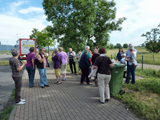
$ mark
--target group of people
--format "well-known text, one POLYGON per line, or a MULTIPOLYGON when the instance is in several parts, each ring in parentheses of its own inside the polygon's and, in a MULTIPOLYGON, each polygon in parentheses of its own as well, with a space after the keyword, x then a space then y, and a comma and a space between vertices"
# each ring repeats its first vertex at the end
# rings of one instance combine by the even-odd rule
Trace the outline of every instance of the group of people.
MULTIPOLYGON (((112 68, 113 64, 110 58, 106 56, 105 48, 101 48, 95 47, 93 52, 90 51, 90 47, 88 46, 87 45, 83 51, 79 50, 77 55, 70 47, 68 53, 64 52, 62 47, 56 48, 53 51, 52 55, 53 67, 55 71, 56 80, 55 84, 59 85, 63 83, 61 82, 66 80, 66 72, 68 61, 70 66, 71 74, 76 74, 77 76, 76 66, 76 62, 77 60, 78 68, 78 73, 81 74, 80 85, 84 84, 85 79, 88 85, 91 85, 90 81, 90 77, 91 71, 95 70, 96 68, 96 75, 94 76, 95 86, 99 86, 100 102, 104 104, 105 101, 109 101, 110 97, 109 83, 111 78, 111 73, 110 68, 112 68), (61 76, 62 74, 63 78, 61 80, 61 76), (74 71, 73 69, 74 66, 74 71)), ((12 53, 13 57, 11 58, 9 62, 12 70, 12 77, 15 82, 15 102, 18 104, 25 104, 25 99, 21 99, 20 95, 22 80, 22 71, 25 65, 26 65, 26 69, 28 73, 29 79, 29 86, 30 88, 34 87, 35 65, 37 66, 39 72, 40 78, 40 87, 42 88, 49 87, 49 85, 47 81, 46 68, 49 64, 47 60, 49 56, 45 54, 45 50, 44 48, 40 48, 39 53, 36 57, 34 52, 36 48, 32 47, 31 47, 29 52, 27 56, 27 61, 23 62, 23 63, 19 60, 18 59, 19 55, 19 51, 16 49, 12 49, 12 53)), ((116 59, 120 62, 123 61, 121 60, 127 61, 127 75, 126 82, 128 85, 130 77, 130 74, 132 74, 132 84, 136 83, 135 82, 135 69, 137 65, 136 58, 136 53, 134 48, 132 44, 129 44, 129 49, 126 54, 126 57, 122 49, 120 49, 116 59)))
MULTIPOLYGON (((129 48, 126 52, 126 55, 122 48, 119 48, 119 51, 116 58, 117 58, 117 62, 127 65, 126 66, 124 69, 126 72, 127 70, 127 75, 125 83, 128 84, 129 84, 131 74, 132 76, 132 77, 131 83, 134 84, 135 84, 135 72, 137 65, 136 54, 137 56, 137 51, 132 44, 129 44, 129 48)), ((124 74, 125 76, 125 73, 124 74)))

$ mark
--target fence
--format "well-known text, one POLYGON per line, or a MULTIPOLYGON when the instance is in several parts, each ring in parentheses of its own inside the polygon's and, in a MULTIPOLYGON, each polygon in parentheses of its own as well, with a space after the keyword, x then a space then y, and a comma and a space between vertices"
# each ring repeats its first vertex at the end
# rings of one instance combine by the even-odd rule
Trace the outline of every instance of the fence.
POLYGON ((0 51, 12 51, 10 50, 14 48, 14 46, 10 45, 0 45, 0 51))
MULTIPOLYGON (((145 64, 156 65, 160 65, 160 54, 158 53, 154 53, 140 54, 138 52, 137 57, 137 62, 143 64, 141 66, 143 67, 141 67, 143 71, 144 65, 145 64)), ((115 59, 116 61, 116 58, 117 54, 111 54, 110 57, 111 59, 115 59)))

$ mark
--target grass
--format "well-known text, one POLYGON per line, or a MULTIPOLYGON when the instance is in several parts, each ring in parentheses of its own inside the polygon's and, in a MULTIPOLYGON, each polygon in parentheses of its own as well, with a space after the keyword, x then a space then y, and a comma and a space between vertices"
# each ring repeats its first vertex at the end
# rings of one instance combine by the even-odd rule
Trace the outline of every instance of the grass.
POLYGON ((0 65, 6 66, 9 65, 9 61, 5 60, 4 61, 0 61, 0 65))
MULTIPOLYGON (((8 120, 9 118, 9 116, 14 107, 13 105, 10 105, 6 107, 0 114, 0 120, 8 120)), ((14 90, 13 88, 12 93, 10 97, 10 101, 12 104, 15 98, 15 88, 14 90)))
POLYGON ((15 97, 15 89, 13 89, 12 92, 10 99, 12 101, 14 101, 15 97))
POLYGON ((147 78, 147 77, 151 78, 152 77, 156 78, 160 77, 160 70, 156 71, 158 70, 150 69, 143 69, 143 72, 142 69, 136 69, 136 75, 139 76, 147 78))
MULTIPOLYGON (((142 54, 143 56, 143 63, 147 64, 151 64, 160 65, 160 53, 151 53, 147 51, 146 50, 144 47, 138 47, 136 48, 138 53, 137 54, 137 61, 138 63, 142 63, 142 54)), ((111 49, 113 50, 108 49, 107 52, 107 56, 111 58, 112 55, 112 58, 116 59, 116 56, 118 52, 118 49, 111 49)), ((123 49, 123 50, 126 54, 126 51, 129 49, 123 49)))
POLYGON ((0 113, 0 119, 3 120, 8 120, 9 119, 9 115, 13 109, 15 107, 12 105, 10 106, 8 106, 5 110, 0 113))
POLYGON ((118 99, 122 100, 137 116, 142 117, 142 116, 147 119, 149 119, 160 120, 160 101, 159 103, 160 97, 160 89, 159 91, 160 86, 160 82, 159 78, 160 74, 160 71, 152 70, 148 69, 148 70, 146 69, 142 71, 141 69, 136 69, 136 75, 137 75, 145 78, 141 80, 137 80, 135 85, 129 84, 123 84, 123 88, 126 92, 127 93, 122 96, 120 95, 114 96, 118 99))
POLYGON ((11 52, 9 51, 0 51, 0 54, 11 54, 11 52))

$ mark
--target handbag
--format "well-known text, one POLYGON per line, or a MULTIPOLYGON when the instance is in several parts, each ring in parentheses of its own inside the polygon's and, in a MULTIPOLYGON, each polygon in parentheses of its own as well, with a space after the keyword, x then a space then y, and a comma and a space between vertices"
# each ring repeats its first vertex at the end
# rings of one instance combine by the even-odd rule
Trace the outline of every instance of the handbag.
POLYGON ((46 67, 50 67, 48 60, 46 58, 46 67))

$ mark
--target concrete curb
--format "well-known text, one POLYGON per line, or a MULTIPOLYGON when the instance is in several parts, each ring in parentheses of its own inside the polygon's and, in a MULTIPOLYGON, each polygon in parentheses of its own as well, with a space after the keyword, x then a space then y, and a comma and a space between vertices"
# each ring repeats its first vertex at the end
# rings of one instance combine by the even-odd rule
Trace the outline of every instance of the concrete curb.
POLYGON ((10 114, 9 119, 10 120, 14 120, 15 114, 16 114, 16 110, 17 106, 15 104, 14 107, 10 114))

